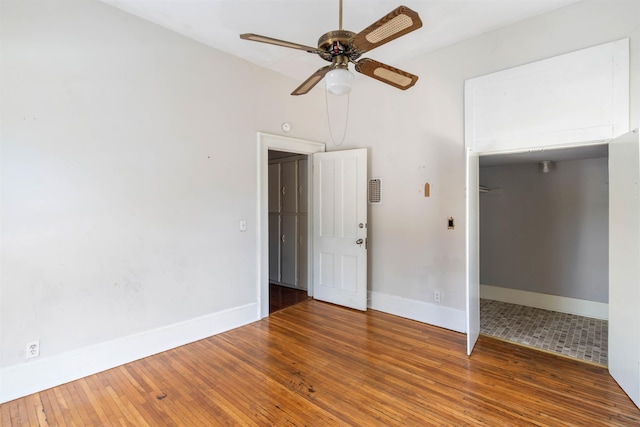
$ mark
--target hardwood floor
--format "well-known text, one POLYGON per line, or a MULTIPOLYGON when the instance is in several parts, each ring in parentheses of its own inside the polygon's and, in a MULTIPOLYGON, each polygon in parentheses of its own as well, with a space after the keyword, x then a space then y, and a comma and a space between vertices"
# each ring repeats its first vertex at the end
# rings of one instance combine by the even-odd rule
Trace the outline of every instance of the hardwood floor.
POLYGON ((269 284, 269 314, 273 313, 282 309, 296 304, 309 299, 308 292, 305 290, 296 289, 274 284, 269 284))
POLYGON ((363 313, 311 300, 282 310, 261 321, 64 385, 4 404, 0 406, 2 426, 84 426, 129 425, 133 426, 304 425, 318 426, 339 425, 441 425, 504 426, 533 425, 640 426, 640 412, 603 368, 514 345, 482 336, 472 357, 465 356, 465 335, 371 310, 363 313))

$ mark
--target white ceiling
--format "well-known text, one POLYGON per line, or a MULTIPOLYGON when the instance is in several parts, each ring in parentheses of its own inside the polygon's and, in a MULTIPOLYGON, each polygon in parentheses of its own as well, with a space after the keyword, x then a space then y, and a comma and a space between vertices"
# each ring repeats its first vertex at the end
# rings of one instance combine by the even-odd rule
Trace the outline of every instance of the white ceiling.
MULTIPOLYGON (((321 34, 338 28, 339 0, 101 0, 107 3, 218 49, 302 81, 326 63, 315 55, 298 50, 241 40, 239 33, 254 33, 315 47, 321 34)), ((491 30, 573 3, 578 0, 344 0, 343 28, 357 33, 402 4, 418 12, 423 22, 422 28, 364 55, 390 65, 478 35, 491 30)))

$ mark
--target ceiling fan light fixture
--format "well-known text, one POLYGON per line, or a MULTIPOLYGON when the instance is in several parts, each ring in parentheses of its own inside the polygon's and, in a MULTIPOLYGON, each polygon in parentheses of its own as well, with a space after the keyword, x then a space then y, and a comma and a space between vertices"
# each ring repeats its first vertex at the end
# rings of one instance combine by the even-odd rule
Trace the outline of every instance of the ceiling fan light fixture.
POLYGON ((335 95, 343 95, 347 94, 351 91, 354 78, 354 74, 345 68, 337 68, 330 71, 325 75, 325 79, 326 87, 327 91, 335 95))

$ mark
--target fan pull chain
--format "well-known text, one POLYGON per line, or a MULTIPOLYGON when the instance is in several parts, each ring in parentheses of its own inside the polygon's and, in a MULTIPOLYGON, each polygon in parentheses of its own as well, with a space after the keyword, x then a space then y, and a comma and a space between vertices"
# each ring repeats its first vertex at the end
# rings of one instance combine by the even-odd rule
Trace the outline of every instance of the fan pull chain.
POLYGON ((333 131, 331 125, 331 121, 329 113, 328 98, 327 92, 325 89, 325 102, 327 117, 329 131, 331 140, 335 146, 341 146, 345 139, 347 131, 348 123, 349 116, 350 94, 351 93, 347 94, 347 109, 345 117, 345 121, 342 138, 338 144, 334 138, 333 131))

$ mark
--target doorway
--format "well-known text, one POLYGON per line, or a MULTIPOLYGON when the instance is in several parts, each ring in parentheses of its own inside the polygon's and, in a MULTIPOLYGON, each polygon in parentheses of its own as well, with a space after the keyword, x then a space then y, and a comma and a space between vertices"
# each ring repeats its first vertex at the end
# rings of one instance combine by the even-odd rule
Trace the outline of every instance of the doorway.
POLYGON ((308 210, 309 229, 314 231, 308 235, 308 253, 313 254, 308 263, 309 295, 319 300, 365 311, 367 306, 367 148, 325 152, 324 144, 259 133, 258 138, 258 237, 259 262, 258 267, 259 318, 263 318, 269 315, 269 247, 268 230, 269 226, 268 211, 268 153, 269 149, 306 155, 313 154, 313 178, 308 193, 312 208, 308 210))
MULTIPOLYGON (((270 304, 269 297, 269 197, 268 185, 269 149, 281 152, 308 156, 325 150, 325 144, 258 132, 257 136, 258 182, 258 231, 257 235, 259 256, 258 273, 258 288, 257 292, 259 301, 259 318, 268 317, 270 304)), ((312 237, 309 233, 307 241, 307 253, 312 254, 312 237)), ((310 258, 307 267, 307 277, 312 277, 313 262, 310 258)), ((313 297, 313 285, 309 280, 308 287, 308 295, 313 297)), ((312 210, 309 210, 308 221, 312 222, 312 210)), ((309 200, 312 200, 312 192, 310 187, 309 200)))
POLYGON ((309 164, 311 156, 273 150, 268 150, 268 190, 269 240, 269 314, 308 299, 308 266, 310 255, 308 248, 309 230, 308 214, 310 210, 309 189, 311 181, 309 164))
POLYGON ((479 160, 480 200, 479 204, 480 238, 480 314, 481 333, 563 355, 602 365, 607 365, 608 271, 608 146, 602 145, 506 155, 481 156, 479 160))

